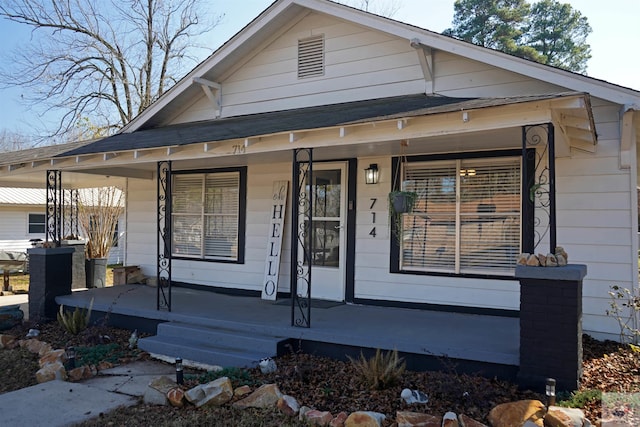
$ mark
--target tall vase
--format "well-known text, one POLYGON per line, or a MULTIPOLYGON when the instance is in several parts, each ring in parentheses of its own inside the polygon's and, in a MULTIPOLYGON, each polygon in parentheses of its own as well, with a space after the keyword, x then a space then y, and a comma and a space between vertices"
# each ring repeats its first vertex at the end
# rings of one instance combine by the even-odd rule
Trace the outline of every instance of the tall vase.
POLYGON ((85 260, 86 278, 86 288, 101 288, 105 287, 106 283, 106 278, 107 258, 93 258, 85 260))

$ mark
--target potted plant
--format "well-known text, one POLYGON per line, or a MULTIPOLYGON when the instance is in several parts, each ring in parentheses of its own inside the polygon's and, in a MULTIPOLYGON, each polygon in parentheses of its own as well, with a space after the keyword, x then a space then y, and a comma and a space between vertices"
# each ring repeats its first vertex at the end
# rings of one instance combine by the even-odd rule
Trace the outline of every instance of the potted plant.
POLYGON ((412 212, 416 200, 418 196, 416 192, 408 191, 393 191, 389 193, 389 205, 395 214, 410 213, 412 212))
POLYGON ((115 233, 119 218, 124 213, 124 196, 122 191, 115 187, 102 187, 81 190, 78 199, 78 221, 83 235, 86 240, 85 251, 86 283, 88 288, 97 287, 105 287, 107 260, 111 249, 117 241, 118 237, 115 233))

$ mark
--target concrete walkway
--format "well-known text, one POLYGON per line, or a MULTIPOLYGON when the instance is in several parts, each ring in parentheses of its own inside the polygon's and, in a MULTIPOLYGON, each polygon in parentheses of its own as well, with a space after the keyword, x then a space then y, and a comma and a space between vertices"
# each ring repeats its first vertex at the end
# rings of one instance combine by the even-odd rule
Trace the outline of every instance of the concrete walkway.
POLYGON ((55 427, 70 426, 112 411, 119 407, 136 405, 145 393, 151 380, 163 375, 175 379, 175 371, 172 366, 152 361, 142 361, 116 367, 102 371, 94 378, 78 383, 59 381, 52 381, 0 395, 0 412, 3 426, 42 426, 55 427))

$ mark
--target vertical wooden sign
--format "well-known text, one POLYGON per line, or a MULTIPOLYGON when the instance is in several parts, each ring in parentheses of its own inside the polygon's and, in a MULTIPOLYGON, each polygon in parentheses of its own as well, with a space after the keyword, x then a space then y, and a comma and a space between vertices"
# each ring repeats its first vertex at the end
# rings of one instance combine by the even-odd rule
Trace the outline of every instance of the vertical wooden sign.
POLYGON ((272 192, 272 203, 270 209, 270 218, 269 231, 267 245, 267 253, 263 283, 262 288, 262 299, 269 300, 276 300, 277 296, 279 272, 280 261, 282 249, 282 243, 284 231, 284 226, 288 192, 288 181, 274 181, 272 192))

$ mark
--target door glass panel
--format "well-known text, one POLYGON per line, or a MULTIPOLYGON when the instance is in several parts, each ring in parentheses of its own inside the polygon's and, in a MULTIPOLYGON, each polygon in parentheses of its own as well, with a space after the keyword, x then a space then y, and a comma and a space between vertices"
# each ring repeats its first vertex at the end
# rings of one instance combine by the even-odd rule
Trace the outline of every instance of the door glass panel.
POLYGON ((339 264, 339 258, 340 240, 339 235, 340 231, 339 227, 341 222, 335 221, 315 220, 313 226, 312 232, 314 240, 313 266, 332 267, 338 268, 339 264))
POLYGON ((340 217, 341 185, 341 170, 313 170, 313 177, 314 185, 312 190, 313 202, 313 217, 329 217, 336 218, 340 217))

